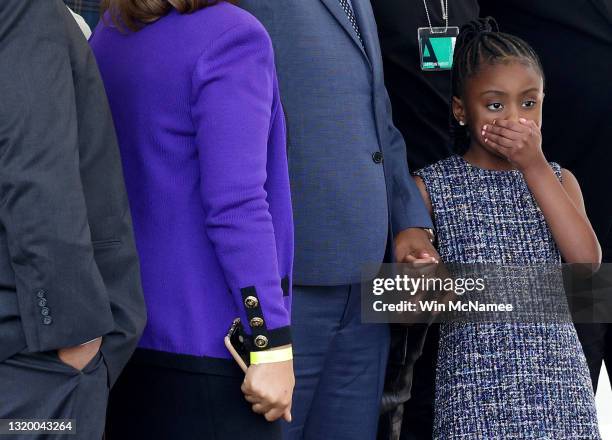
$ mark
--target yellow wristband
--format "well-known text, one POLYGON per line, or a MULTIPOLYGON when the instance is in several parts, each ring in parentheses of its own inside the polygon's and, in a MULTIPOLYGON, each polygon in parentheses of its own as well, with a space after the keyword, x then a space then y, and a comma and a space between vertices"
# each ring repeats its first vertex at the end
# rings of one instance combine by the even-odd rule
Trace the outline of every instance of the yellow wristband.
POLYGON ((260 364, 280 362, 291 360, 293 359, 292 347, 282 349, 278 350, 270 350, 255 352, 250 352, 250 364, 260 364))

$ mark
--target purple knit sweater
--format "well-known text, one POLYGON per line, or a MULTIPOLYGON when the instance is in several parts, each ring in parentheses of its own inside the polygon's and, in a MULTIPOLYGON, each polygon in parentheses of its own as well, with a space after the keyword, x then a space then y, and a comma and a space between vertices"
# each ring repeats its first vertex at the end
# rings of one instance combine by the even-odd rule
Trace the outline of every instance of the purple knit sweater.
POLYGON ((139 347, 168 352, 220 358, 229 358, 222 339, 235 317, 254 325, 245 328, 260 340, 263 349, 290 343, 290 293, 293 252, 293 226, 286 154, 284 114, 280 103, 271 42, 261 23, 244 11, 225 2, 185 16, 174 12, 136 32, 119 31, 108 17, 98 25, 90 41, 104 81, 118 135, 138 250, 141 260, 143 286, 148 310, 148 323, 139 347))

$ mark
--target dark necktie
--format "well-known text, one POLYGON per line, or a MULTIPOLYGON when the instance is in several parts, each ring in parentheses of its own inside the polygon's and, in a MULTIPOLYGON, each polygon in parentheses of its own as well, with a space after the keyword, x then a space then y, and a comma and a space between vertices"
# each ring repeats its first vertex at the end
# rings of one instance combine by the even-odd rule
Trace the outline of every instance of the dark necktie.
POLYGON ((360 42, 363 49, 365 47, 356 19, 354 12, 351 6, 347 0, 338 0, 341 6, 345 12, 348 18, 350 23, 356 34, 356 35, 360 42))

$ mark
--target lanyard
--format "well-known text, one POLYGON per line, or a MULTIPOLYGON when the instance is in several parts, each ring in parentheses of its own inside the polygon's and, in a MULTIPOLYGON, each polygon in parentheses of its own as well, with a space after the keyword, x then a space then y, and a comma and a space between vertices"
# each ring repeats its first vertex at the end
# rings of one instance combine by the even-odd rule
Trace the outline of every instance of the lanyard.
POLYGON ((427 5, 427 0, 423 0, 423 4, 425 9, 426 14, 430 30, 432 34, 438 34, 438 33, 442 34, 448 32, 449 18, 448 0, 440 0, 441 9, 443 18, 445 22, 445 26, 443 30, 434 30, 430 17, 429 11, 427 5))
POLYGON ((439 0, 445 27, 433 27, 427 4, 427 0, 422 0, 425 10, 429 27, 421 27, 417 29, 418 35, 418 43, 420 51, 420 62, 422 71, 431 71, 450 70, 452 67, 454 50, 456 39, 459 33, 459 28, 456 26, 449 26, 449 13, 448 0, 439 0))

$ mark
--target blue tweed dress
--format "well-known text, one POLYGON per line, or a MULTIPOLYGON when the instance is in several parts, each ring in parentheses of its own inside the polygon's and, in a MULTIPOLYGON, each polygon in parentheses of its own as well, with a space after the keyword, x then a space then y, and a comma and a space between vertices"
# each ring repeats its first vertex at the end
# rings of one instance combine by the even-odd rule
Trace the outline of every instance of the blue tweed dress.
MULTIPOLYGON (((469 439, 497 440, 514 439, 538 439, 559 440, 600 439, 593 392, 586 360, 572 324, 516 323, 449 323, 441 325, 436 384, 434 438, 442 440, 469 439)), ((519 171, 501 171, 480 169, 455 155, 416 172, 423 179, 431 199, 440 255, 443 261, 457 263, 482 263, 523 264, 560 262, 560 255, 542 214, 519 171)), ((561 179, 560 166, 550 163, 556 174, 561 179)))

